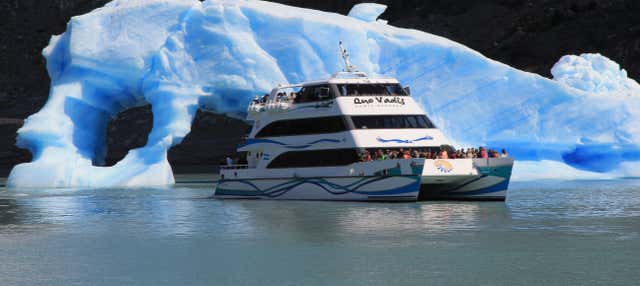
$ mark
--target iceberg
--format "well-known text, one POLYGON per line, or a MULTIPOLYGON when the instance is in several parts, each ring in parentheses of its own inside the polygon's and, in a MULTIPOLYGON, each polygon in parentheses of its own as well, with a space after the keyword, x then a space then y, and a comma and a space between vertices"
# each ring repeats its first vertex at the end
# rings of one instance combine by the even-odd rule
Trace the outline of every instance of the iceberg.
POLYGON ((213 0, 116 0, 87 14, 71 18, 65 33, 53 37, 43 52, 51 80, 49 99, 41 110, 27 118, 18 133, 17 145, 33 153, 33 161, 15 166, 7 182, 10 187, 90 187, 164 185, 175 182, 167 157, 167 150, 180 143, 190 131, 192 121, 198 109, 227 114, 242 113, 251 99, 279 84, 321 79, 343 68, 337 45, 341 40, 352 56, 352 63, 369 75, 392 76, 411 87, 413 95, 440 128, 460 146, 505 147, 516 159, 528 162, 544 162, 543 166, 561 166, 601 174, 617 172, 622 168, 636 171, 640 154, 640 93, 616 64, 598 55, 562 58, 554 68, 554 80, 522 71, 492 60, 465 46, 442 37, 415 30, 398 28, 377 19, 386 7, 378 4, 358 4, 348 16, 259 1, 213 0), (112 167, 104 167, 106 126, 120 111, 151 103, 153 114, 153 128, 144 147, 130 150, 125 158, 112 167))

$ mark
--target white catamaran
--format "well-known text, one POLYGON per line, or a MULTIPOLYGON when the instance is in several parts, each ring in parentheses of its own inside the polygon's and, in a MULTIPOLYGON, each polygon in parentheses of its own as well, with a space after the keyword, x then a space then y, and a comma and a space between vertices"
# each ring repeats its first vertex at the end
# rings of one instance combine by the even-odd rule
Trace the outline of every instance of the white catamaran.
POLYGON ((242 198, 376 201, 410 201, 436 199, 493 200, 505 200, 513 163, 512 158, 476 158, 450 159, 445 155, 438 158, 412 154, 440 154, 453 151, 446 137, 433 125, 419 105, 410 96, 408 88, 402 88, 395 78, 369 78, 365 73, 359 72, 349 63, 348 54, 340 45, 346 68, 326 80, 279 86, 261 98, 257 98, 249 105, 247 119, 253 123, 252 131, 237 150, 246 160, 246 164, 221 166, 220 177, 214 193, 215 198, 242 198))

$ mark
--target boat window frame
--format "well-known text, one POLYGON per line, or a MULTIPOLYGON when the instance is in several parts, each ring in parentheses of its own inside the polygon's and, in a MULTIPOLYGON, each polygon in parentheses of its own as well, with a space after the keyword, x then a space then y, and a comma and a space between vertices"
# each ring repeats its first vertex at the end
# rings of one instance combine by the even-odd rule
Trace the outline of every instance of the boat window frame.
POLYGON ((370 96, 377 96, 392 97, 396 96, 401 97, 410 97, 410 93, 408 93, 402 85, 398 83, 336 83, 332 85, 334 85, 337 92, 336 94, 341 97, 347 97, 370 96), (343 95, 342 86, 347 86, 350 85, 376 85, 393 86, 397 86, 397 91, 401 91, 401 94, 392 94, 387 90, 390 93, 386 94, 349 94, 343 95))
MULTIPOLYGON (((342 115, 336 115, 332 116, 310 117, 291 119, 286 119, 273 121, 267 124, 255 133, 255 138, 283 137, 290 136, 305 136, 310 135, 329 134, 333 134, 347 131, 351 130, 351 126, 347 120, 346 116, 342 115), (273 125, 284 122, 301 121, 305 120, 310 121, 317 121, 323 118, 338 118, 342 125, 342 129, 336 131, 324 132, 316 132, 316 131, 308 133, 299 133, 277 134, 273 135, 271 134, 265 135, 261 135, 267 128, 273 125)), ((320 124, 315 124, 318 126, 327 126, 320 124)), ((291 129, 288 126, 287 129, 291 129)))
POLYGON ((326 101, 334 99, 338 96, 335 92, 330 83, 322 83, 318 84, 315 84, 302 86, 296 93, 296 97, 291 101, 295 104, 301 104, 314 103, 326 101), (328 92, 328 96, 323 98, 318 94, 314 94, 310 95, 313 100, 306 100, 307 96, 306 93, 312 94, 318 88, 321 90, 326 89, 328 92), (312 89, 314 91, 308 91, 312 89), (301 99, 305 99, 304 101, 301 99))
MULTIPOLYGON (((330 167, 341 167, 350 165, 361 161, 360 158, 360 153, 358 148, 339 148, 335 149, 304 150, 294 150, 281 153, 268 163, 265 169, 275 169, 298 168, 307 168, 330 167), (297 162, 288 157, 297 155, 295 154, 316 152, 319 153, 317 160, 310 160, 304 157, 300 158, 296 158, 298 162, 305 163, 313 162, 318 163, 327 163, 328 159, 327 154, 322 154, 322 152, 335 152, 337 151, 347 151, 354 152, 348 156, 355 155, 352 160, 344 160, 349 163, 332 164, 315 164, 311 165, 297 164, 289 164, 281 166, 276 166, 280 161, 289 162, 297 162)), ((343 159, 347 153, 342 153, 331 159, 343 159)), ((333 163, 335 162, 328 162, 333 163)))
POLYGON ((433 123, 426 114, 408 114, 406 115, 388 114, 386 115, 351 115, 347 117, 350 122, 350 126, 355 130, 374 129, 434 129, 438 128, 433 123), (375 117, 379 117, 378 121, 372 121, 378 123, 382 123, 382 125, 375 125, 381 127, 371 127, 367 125, 366 128, 359 127, 357 120, 359 118, 364 118, 367 117, 371 118, 375 117), (415 122, 418 127, 400 127, 395 123, 401 122, 406 126, 410 126, 411 124, 409 117, 414 118, 415 122))

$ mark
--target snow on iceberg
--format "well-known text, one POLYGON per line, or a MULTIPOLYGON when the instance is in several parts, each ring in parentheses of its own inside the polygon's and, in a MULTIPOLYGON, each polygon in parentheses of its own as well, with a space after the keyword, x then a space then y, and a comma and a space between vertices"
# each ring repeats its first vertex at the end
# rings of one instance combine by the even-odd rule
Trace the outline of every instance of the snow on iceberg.
POLYGON ((628 78, 626 70, 620 68, 618 64, 606 57, 599 54, 583 54, 579 56, 573 55, 563 56, 554 66, 551 71, 554 80, 566 85, 583 91, 600 94, 629 95, 640 95, 640 85, 635 80, 628 78))
POLYGON ((304 81, 324 78, 343 67, 336 43, 342 41, 351 54, 353 63, 368 74, 397 77, 403 84, 411 86, 414 96, 441 129, 460 144, 505 147, 519 160, 561 162, 585 171, 612 172, 624 166, 636 166, 640 156, 640 96, 604 98, 566 84, 521 71, 489 59, 462 45, 441 37, 414 30, 397 28, 375 20, 383 10, 380 5, 359 5, 347 16, 258 1, 213 0, 202 2, 194 0, 116 0, 99 9, 71 20, 64 35, 54 36, 44 52, 51 80, 50 99, 39 112, 29 117, 18 133, 17 144, 33 153, 33 162, 17 165, 11 173, 7 184, 14 187, 123 186, 170 184, 174 182, 166 151, 188 135, 196 110, 201 109, 222 113, 243 112, 252 97, 266 92, 279 83, 304 81), (153 128, 144 147, 132 150, 113 167, 100 167, 105 155, 105 130, 109 120, 120 112, 144 104, 152 104, 153 128))
POLYGON ((350 17, 356 18, 365 21, 369 22, 373 22, 377 20, 380 15, 385 11, 387 7, 386 5, 370 3, 360 3, 362 4, 357 4, 353 6, 348 15, 350 17))

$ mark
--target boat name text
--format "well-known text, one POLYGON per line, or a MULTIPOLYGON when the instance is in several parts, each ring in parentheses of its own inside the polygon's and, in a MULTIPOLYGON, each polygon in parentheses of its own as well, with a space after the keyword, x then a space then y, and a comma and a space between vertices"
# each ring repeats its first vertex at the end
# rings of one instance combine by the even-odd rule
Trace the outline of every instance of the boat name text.
POLYGON ((395 96, 396 97, 390 97, 376 96, 378 97, 369 98, 365 98, 363 99, 358 97, 354 98, 354 104, 371 104, 376 103, 383 104, 381 103, 390 104, 394 104, 405 105, 405 102, 403 98, 395 96))

